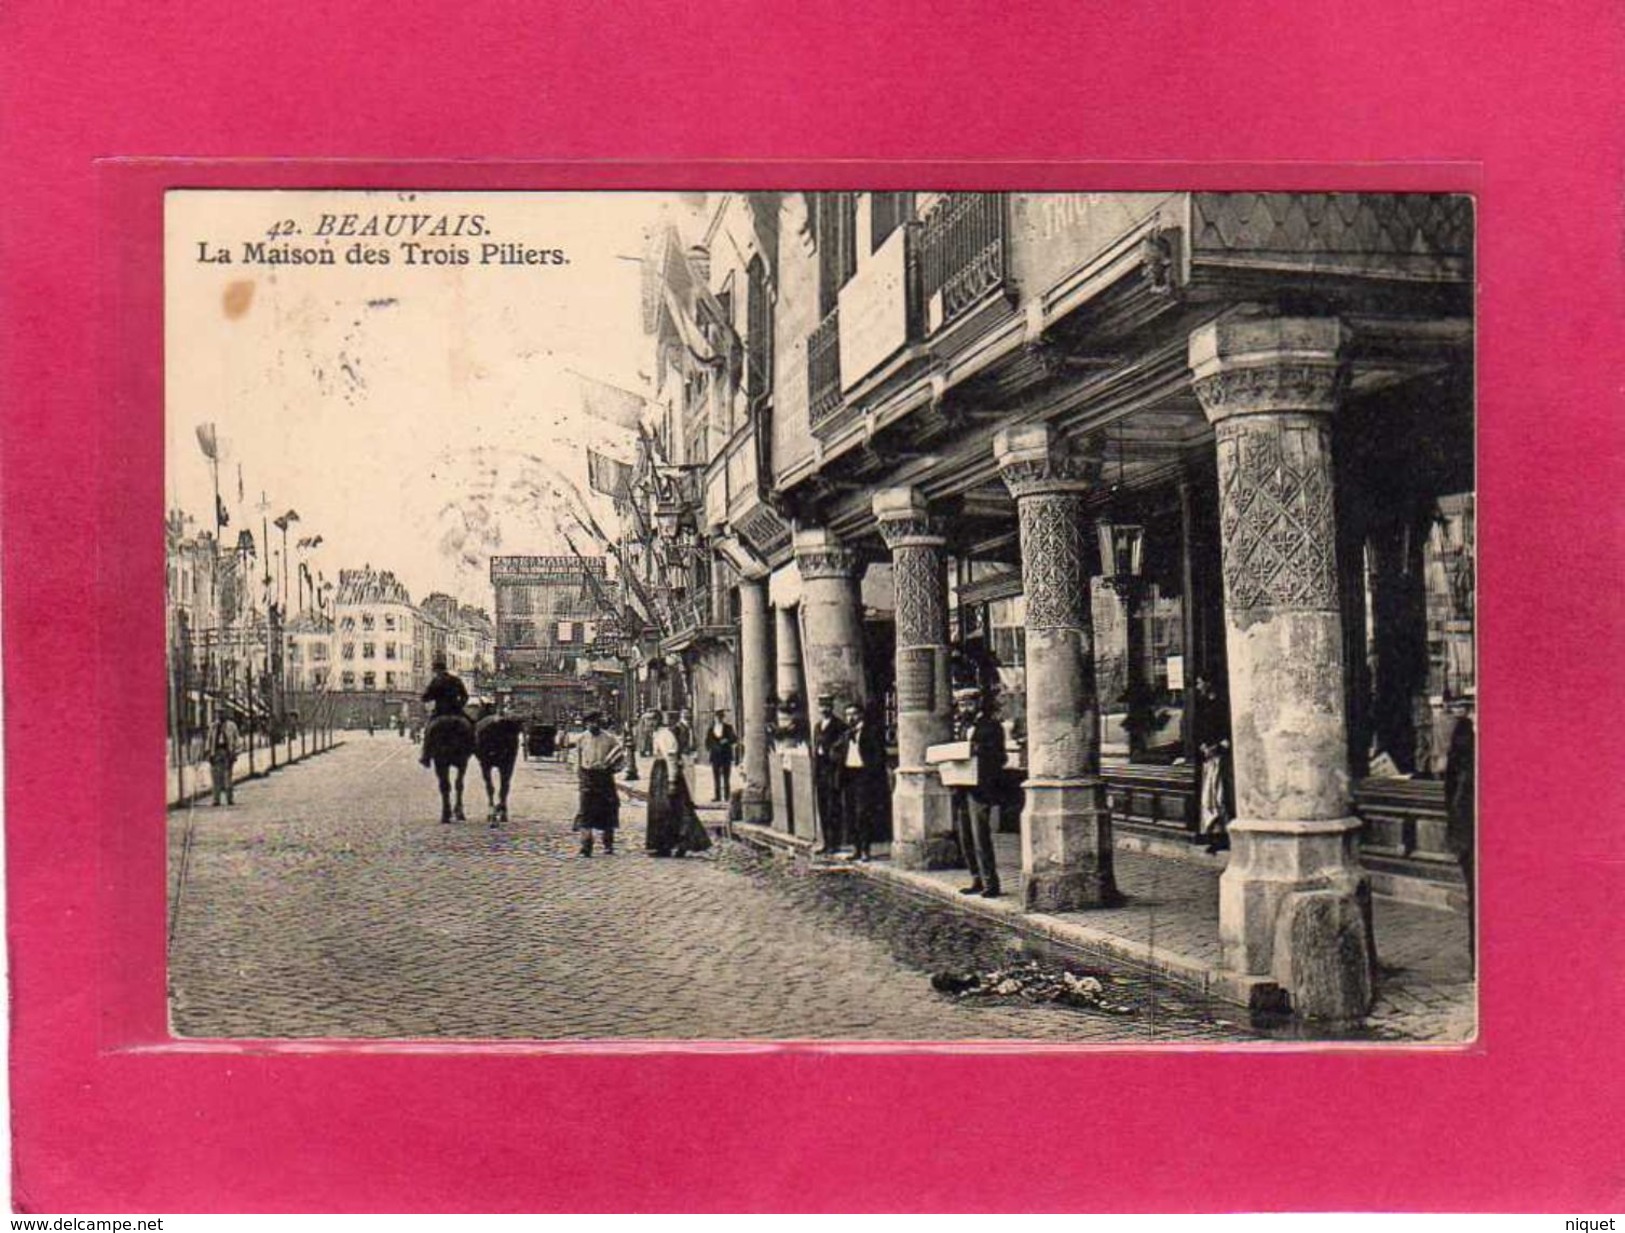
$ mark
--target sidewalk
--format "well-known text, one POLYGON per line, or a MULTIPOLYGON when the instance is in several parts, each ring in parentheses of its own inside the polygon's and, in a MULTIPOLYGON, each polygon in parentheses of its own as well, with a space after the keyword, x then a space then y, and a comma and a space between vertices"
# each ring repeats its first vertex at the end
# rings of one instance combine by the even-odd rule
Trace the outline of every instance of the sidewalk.
MULTIPOLYGON (((1017 932, 1153 971, 1211 996, 1238 1000, 1235 977, 1225 971, 1218 919, 1218 882, 1225 858, 1197 853, 1155 856, 1119 846, 1114 855, 1116 881, 1125 901, 1120 907, 1054 914, 1025 913, 1021 909, 1023 885, 1019 835, 994 836, 1003 894, 994 900, 958 894, 969 878, 963 870, 909 871, 892 868, 884 845, 871 863, 814 859, 812 867, 833 876, 859 876, 884 880, 1003 924, 1017 932)), ((1361 1038, 1461 1044, 1475 1035, 1476 988, 1469 965, 1466 919, 1458 913, 1377 897, 1373 904, 1379 966, 1376 1003, 1361 1038)), ((735 837, 810 857, 810 847, 758 826, 735 824, 735 837)))
MULTIPOLYGON (((186 762, 184 769, 185 780, 183 797, 181 783, 181 771, 171 763, 166 767, 166 803, 170 809, 205 801, 211 797, 212 778, 209 762, 186 762)), ((249 773, 250 759, 246 748, 238 754, 233 766, 233 785, 239 785, 251 778, 262 778, 270 769, 270 751, 266 744, 256 744, 253 751, 253 775, 249 773)), ((299 743, 296 739, 293 743, 294 754, 290 760, 287 756, 288 743, 278 742, 276 762, 277 769, 303 761, 326 750, 311 748, 303 756, 299 752, 299 743)), ((335 733, 331 749, 342 743, 342 739, 335 733)))

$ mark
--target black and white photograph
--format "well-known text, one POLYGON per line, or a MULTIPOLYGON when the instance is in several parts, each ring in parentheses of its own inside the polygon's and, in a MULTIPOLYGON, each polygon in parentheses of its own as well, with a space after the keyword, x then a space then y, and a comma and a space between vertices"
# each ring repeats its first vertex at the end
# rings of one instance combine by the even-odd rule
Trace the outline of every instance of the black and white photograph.
POLYGON ((1475 207, 1469 195, 1343 192, 433 191, 171 189, 163 204, 169 1028, 176 1038, 1009 1046, 1468 1045, 1477 1039, 1475 207))

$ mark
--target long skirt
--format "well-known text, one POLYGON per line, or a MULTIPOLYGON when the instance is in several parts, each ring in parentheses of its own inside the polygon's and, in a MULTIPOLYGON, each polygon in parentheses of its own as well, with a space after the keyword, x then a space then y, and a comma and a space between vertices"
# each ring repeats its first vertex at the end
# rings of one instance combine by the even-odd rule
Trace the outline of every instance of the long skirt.
POLYGON ((656 759, 650 767, 645 845, 647 851, 662 856, 669 855, 675 846, 676 832, 670 789, 671 781, 665 759, 656 759))
POLYGON ((573 829, 580 830, 613 830, 618 827, 619 801, 613 771, 608 769, 579 770, 580 809, 573 829))
POLYGON ((672 774, 662 758, 652 765, 650 779, 646 849, 658 856, 679 855, 707 850, 712 842, 693 805, 686 781, 681 772, 672 774))
POLYGON ((672 791, 673 807, 677 828, 677 854, 704 851, 712 846, 710 834, 700 820, 692 801, 687 783, 680 772, 675 778, 672 791))

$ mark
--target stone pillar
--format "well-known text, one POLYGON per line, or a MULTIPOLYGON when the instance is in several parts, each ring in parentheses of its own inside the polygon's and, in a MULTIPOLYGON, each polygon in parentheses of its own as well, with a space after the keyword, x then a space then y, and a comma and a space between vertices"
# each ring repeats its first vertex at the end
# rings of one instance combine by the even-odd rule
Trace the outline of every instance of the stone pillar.
POLYGON ((1358 819, 1352 816, 1345 724, 1343 645, 1336 557, 1330 422, 1342 387, 1339 353, 1343 330, 1336 319, 1243 318, 1212 323, 1191 335, 1189 354, 1195 387, 1216 434, 1236 806, 1231 857, 1220 883, 1220 926, 1226 965, 1252 976, 1270 976, 1289 995, 1296 1013, 1311 1018, 1347 1018, 1365 1014, 1371 999, 1369 896, 1357 852, 1358 819))
POLYGON ((1027 780, 1021 839, 1027 910, 1062 911, 1116 903, 1110 818, 1099 770, 1099 715, 1094 683, 1092 622, 1089 587, 1092 529, 1083 522, 1084 492, 1098 480, 1099 461, 1075 455, 1047 424, 1002 429, 995 441, 995 453, 1004 481, 1017 500, 1026 612, 1027 780))
POLYGON ((804 684, 801 657, 802 653, 798 613, 794 606, 775 607, 776 693, 782 706, 792 695, 800 699, 802 707, 801 717, 805 722, 812 709, 804 684))
POLYGON ((737 733, 743 745, 742 817, 745 822, 767 824, 771 819, 771 786, 769 780, 768 740, 770 679, 773 671, 771 637, 767 611, 767 586, 765 580, 742 577, 739 581, 740 609, 740 647, 741 713, 737 718, 737 733))
POLYGON ((896 596, 896 680, 899 763, 893 795, 893 863, 904 869, 958 868, 963 864, 954 830, 950 792, 924 760, 927 746, 951 739, 951 713, 948 665, 948 598, 943 537, 931 523, 925 498, 917 489, 904 487, 879 490, 872 499, 872 508, 881 533, 892 553, 896 596))
POLYGON ((808 689, 813 698, 825 693, 835 695, 838 708, 853 701, 862 707, 868 698, 863 651, 861 601, 857 581, 862 564, 858 554, 822 528, 795 532, 793 550, 802 582, 802 640, 808 689))

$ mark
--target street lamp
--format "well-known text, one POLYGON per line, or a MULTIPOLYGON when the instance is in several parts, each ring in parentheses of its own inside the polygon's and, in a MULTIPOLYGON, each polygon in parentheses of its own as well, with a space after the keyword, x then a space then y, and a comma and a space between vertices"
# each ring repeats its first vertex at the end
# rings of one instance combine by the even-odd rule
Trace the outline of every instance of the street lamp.
POLYGON ((1142 570, 1145 527, 1137 524, 1104 519, 1096 523, 1102 571, 1106 583, 1121 597, 1127 598, 1137 586, 1142 570))

